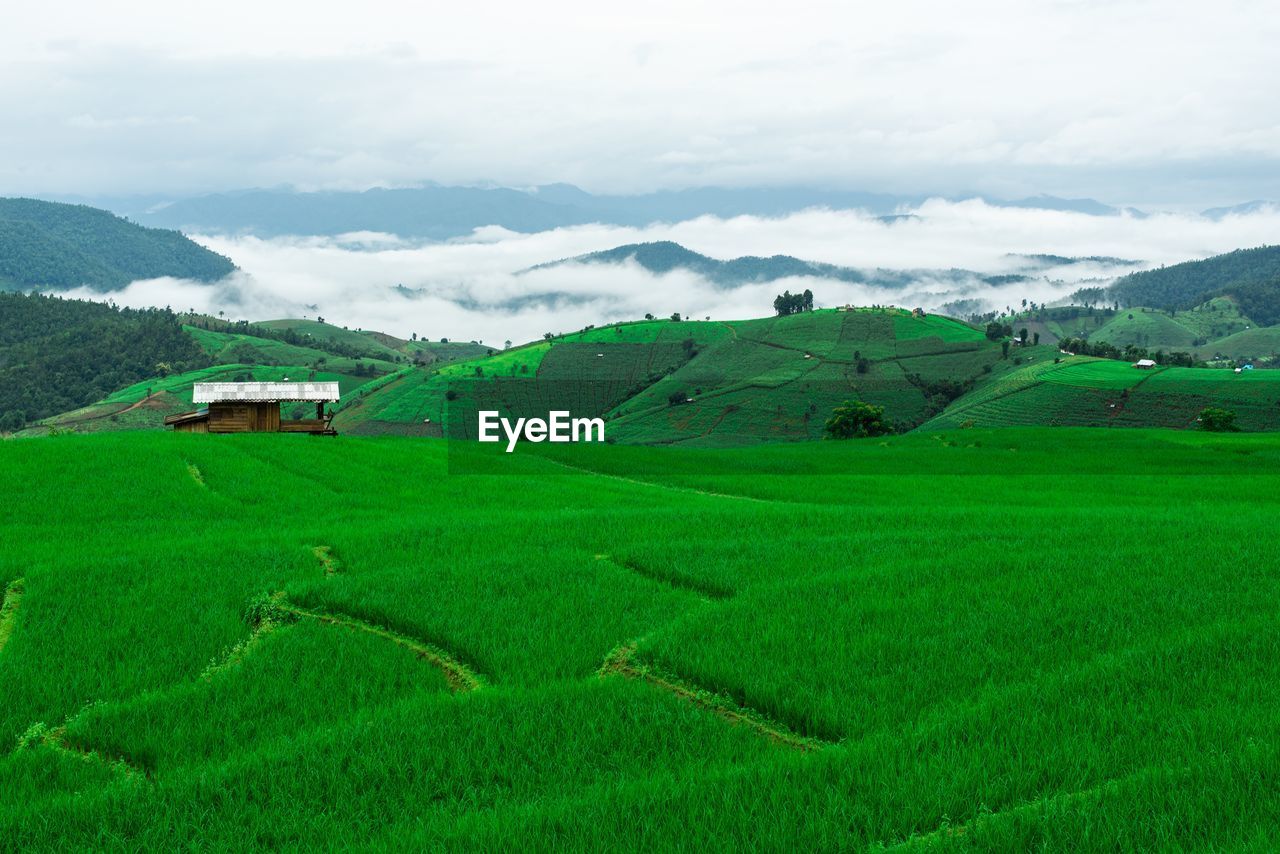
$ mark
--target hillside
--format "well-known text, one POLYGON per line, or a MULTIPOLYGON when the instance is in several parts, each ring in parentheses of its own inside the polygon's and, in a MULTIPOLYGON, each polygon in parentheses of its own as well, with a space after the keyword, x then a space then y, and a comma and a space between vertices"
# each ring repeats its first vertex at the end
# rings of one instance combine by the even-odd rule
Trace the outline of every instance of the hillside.
POLYGON ((1264 246, 1252 249, 1244 249, 1198 261, 1193 261, 1130 274, 1119 279, 1109 289, 1110 296, 1127 306, 1152 306, 1164 309, 1189 309, 1216 296, 1229 296, 1238 303, 1242 312, 1264 326, 1280 324, 1280 246, 1264 246))
POLYGON ((1119 309, 1070 306, 1037 309, 1015 315, 1009 322, 1017 329, 1027 328, 1030 334, 1040 333, 1043 343, 1053 343, 1063 338, 1078 338, 1094 342, 1106 342, 1122 348, 1132 345, 1152 352, 1188 352, 1203 360, 1226 359, 1245 361, 1270 362, 1277 351, 1276 342, 1280 327, 1261 327, 1244 314, 1235 298, 1219 296, 1187 310, 1166 310, 1144 306, 1119 309))
MULTIPOLYGON (((160 376, 153 363, 133 372, 127 385, 100 386, 68 403, 26 418, 29 424, 23 435, 41 435, 59 429, 83 433, 160 428, 165 415, 192 408, 192 389, 195 382, 230 381, 338 381, 342 396, 358 396, 361 388, 415 365, 432 365, 493 352, 481 344, 405 341, 376 332, 354 331, 312 320, 280 320, 261 323, 229 322, 201 315, 185 315, 186 324, 178 328, 197 348, 194 362, 177 362, 160 376), (199 369, 184 369, 194 363, 199 369)), ((95 330, 67 317, 64 335, 77 339, 97 336, 95 330)), ((285 410, 285 417, 304 414, 305 406, 285 410)), ((23 425, 13 417, 4 429, 15 430, 23 425)))
POLYGON ((206 281, 217 280, 235 271, 231 260, 207 250, 175 231, 143 227, 95 208, 25 199, 0 199, 0 290, 63 289, 85 286, 101 291, 117 290, 135 280, 168 276, 206 281))
MULTIPOLYGON (((819 438, 829 412, 844 399, 857 398, 883 405, 903 430, 922 423, 971 386, 1014 365, 1001 357, 1001 346, 966 324, 940 316, 916 317, 898 308, 848 311, 822 310, 783 317, 721 322, 653 320, 590 329, 444 367, 407 372, 341 407, 335 426, 353 433, 474 436, 477 408, 526 413, 557 408, 608 419, 610 437, 626 443, 716 445, 819 438)), ((1042 358, 1052 350, 1043 348, 1025 358, 1042 358)))
POLYGON ((959 399, 943 413, 922 426, 923 430, 944 430, 958 427, 1055 426, 1195 428, 1201 411, 1207 407, 1221 407, 1236 412, 1240 428, 1253 431, 1280 430, 1280 371, 1254 370, 1237 374, 1230 369, 1163 367, 1139 371, 1126 361, 1077 356, 1027 366, 1009 373, 959 399))
POLYGON ((28 422, 84 406, 113 391, 159 373, 177 372, 208 365, 210 360, 192 338, 185 334, 175 315, 164 309, 121 309, 101 303, 13 293, 0 293, 0 432, 16 430, 28 422))
MULTIPOLYGON (((193 408, 192 397, 194 383, 229 381, 336 381, 343 395, 352 395, 362 386, 402 368, 409 360, 401 356, 396 361, 344 354, 350 351, 338 345, 325 350, 242 333, 220 332, 188 325, 180 328, 204 352, 203 367, 156 376, 153 369, 142 372, 145 378, 93 399, 87 404, 34 421, 22 435, 41 435, 54 430, 70 430, 80 433, 162 428, 164 416, 193 408)), ((285 418, 306 414, 307 407, 293 407, 284 411, 285 418)), ((241 324, 227 325, 243 329, 241 324)))
POLYGON ((501 475, 451 476, 445 443, 391 438, 127 434, 0 443, 0 534, 0 837, 11 850, 174 849, 509 850, 513 840, 541 840, 560 850, 1031 850, 1136 850, 1272 848, 1280 791, 1267 783, 1280 761, 1274 726, 1280 690, 1276 516, 1280 437, 1057 429, 963 432, 732 450, 582 446, 545 460, 538 454, 498 455, 501 475))
MULTIPOLYGON (((1016 335, 1026 328, 1029 345, 1008 350, 973 326, 939 315, 916 316, 902 309, 819 310, 781 317, 734 321, 641 321, 597 327, 499 351, 478 344, 411 340, 304 319, 246 323, 190 315, 179 329, 204 352, 135 366, 122 383, 107 378, 62 404, 20 408, 31 435, 62 429, 90 432, 159 427, 164 415, 189 408, 192 383, 212 379, 334 380, 340 383, 343 399, 335 408, 335 428, 356 435, 391 434, 474 438, 479 408, 532 417, 555 409, 606 419, 611 443, 721 446, 818 439, 833 408, 855 398, 882 407, 899 432, 979 424, 1194 427, 1201 408, 1220 405, 1237 411, 1246 430, 1280 429, 1280 402, 1272 398, 1280 372, 1258 370, 1243 378, 1223 369, 1164 368, 1152 373, 1135 372, 1126 361, 1102 361, 1090 371, 1062 371, 1075 361, 1056 352, 1059 339, 1071 336, 1157 354, 1192 351, 1200 358, 1258 359, 1280 350, 1280 329, 1252 327, 1231 300, 1221 297, 1185 313, 1076 307, 1039 308, 1010 320, 1016 335), (1204 334, 1232 333, 1206 342, 1204 334)), ((58 340, 79 340, 92 333, 79 327, 58 340)), ((17 416, 8 417, 9 431, 22 426, 17 416)))

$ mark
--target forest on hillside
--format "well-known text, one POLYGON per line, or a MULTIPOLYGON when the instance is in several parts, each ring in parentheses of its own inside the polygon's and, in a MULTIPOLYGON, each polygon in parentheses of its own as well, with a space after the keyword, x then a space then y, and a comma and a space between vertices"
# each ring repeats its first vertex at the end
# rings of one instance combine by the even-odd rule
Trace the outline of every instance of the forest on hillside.
POLYGON ((174 314, 167 309, 123 309, 107 304, 34 294, 0 293, 0 431, 13 431, 30 422, 92 403, 110 392, 152 376, 208 366, 209 358, 182 328, 174 314))
POLYGON ((222 278, 236 269, 230 260, 199 245, 176 231, 143 227, 96 208, 26 199, 0 199, 0 290, 61 289, 86 286, 102 291, 119 289, 136 280, 168 276, 206 281, 222 278))
POLYGON ((1227 296, 1235 299, 1244 314, 1264 326, 1280 323, 1280 246, 1264 246, 1251 249, 1243 249, 1205 259, 1130 274, 1116 281, 1108 291, 1112 298, 1127 306, 1147 306, 1171 310, 1190 309, 1216 296, 1227 296))

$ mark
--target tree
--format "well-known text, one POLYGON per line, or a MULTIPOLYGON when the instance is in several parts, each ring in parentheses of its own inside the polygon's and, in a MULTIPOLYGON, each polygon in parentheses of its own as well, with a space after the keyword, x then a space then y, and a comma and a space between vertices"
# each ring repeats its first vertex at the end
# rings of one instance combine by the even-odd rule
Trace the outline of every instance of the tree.
POLYGON ((995 341, 1012 335, 1012 325, 1005 323, 1001 323, 997 321, 988 322, 985 329, 985 336, 990 340, 995 341))
POLYGON ((778 316, 786 316, 801 312, 813 310, 813 303, 814 297, 811 290, 806 290, 801 294, 791 294, 788 290, 776 296, 773 304, 775 312, 778 316))
POLYGON ((509 337, 507 340, 502 342, 502 350, 511 350, 511 340, 509 337))
POLYGON ((1002 357, 1007 358, 1009 353, 1010 343, 1008 340, 1002 341, 1002 357))
POLYGON ((1236 412, 1216 407, 1207 407, 1201 411, 1198 421, 1200 430, 1211 432, 1239 432, 1240 428, 1236 423, 1236 412))
POLYGON ((1036 332, 1033 336, 1033 345, 1039 345, 1040 341, 1040 333, 1036 332))
POLYGON ((681 316, 679 312, 673 312, 670 317, 670 320, 674 322, 681 322, 681 316))
POLYGON ((884 407, 872 405, 861 401, 845 402, 834 409, 832 415, 825 423, 826 438, 833 439, 869 438, 893 433, 893 427, 885 419, 884 407))

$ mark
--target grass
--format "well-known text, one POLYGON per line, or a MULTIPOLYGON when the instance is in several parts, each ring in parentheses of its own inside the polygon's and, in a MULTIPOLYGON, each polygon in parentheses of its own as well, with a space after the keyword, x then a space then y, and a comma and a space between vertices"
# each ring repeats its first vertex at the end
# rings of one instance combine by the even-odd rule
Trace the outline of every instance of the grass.
MULTIPOLYGON (((1266 782, 1280 755, 1274 716, 1280 693, 1275 477, 1280 471, 1280 435, 1036 429, 924 433, 864 442, 781 444, 728 450, 589 446, 492 456, 495 474, 449 475, 449 444, 429 439, 131 433, 0 442, 0 488, 12 498, 1 521, 0 581, 8 589, 0 629, 0 837, 13 849, 108 847, 424 847, 691 848, 1273 848, 1280 795, 1266 782)), ((991 380, 1011 397, 1028 387, 1075 395, 1091 388, 1041 379, 1052 364, 991 380)), ((1131 396, 1160 381, 1182 384, 1176 374, 1153 373, 1131 396)), ((1237 388, 1269 388, 1251 377, 1237 388)))

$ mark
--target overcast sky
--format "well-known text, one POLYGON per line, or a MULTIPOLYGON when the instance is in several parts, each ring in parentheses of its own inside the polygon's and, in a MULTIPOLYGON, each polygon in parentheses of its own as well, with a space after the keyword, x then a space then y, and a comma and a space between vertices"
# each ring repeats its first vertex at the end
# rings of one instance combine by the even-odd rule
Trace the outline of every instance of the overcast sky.
POLYGON ((567 180, 590 190, 624 192, 695 186, 813 185, 898 192, 1089 195, 1114 204, 1193 207, 1280 196, 1280 59, 1280 18, 1272 2, 1132 2, 1128 0, 1037 2, 649 2, 618 13, 619 4, 595 2, 318 2, 222 0, 215 5, 149 0, 63 0, 11 6, 0 29, 0 194, 186 193, 287 184, 308 188, 361 188, 432 181, 522 186, 567 180))

